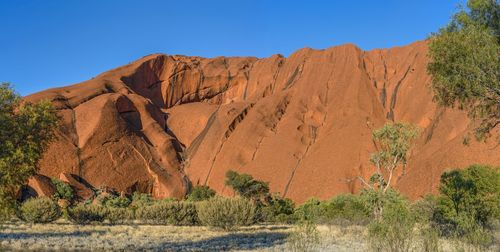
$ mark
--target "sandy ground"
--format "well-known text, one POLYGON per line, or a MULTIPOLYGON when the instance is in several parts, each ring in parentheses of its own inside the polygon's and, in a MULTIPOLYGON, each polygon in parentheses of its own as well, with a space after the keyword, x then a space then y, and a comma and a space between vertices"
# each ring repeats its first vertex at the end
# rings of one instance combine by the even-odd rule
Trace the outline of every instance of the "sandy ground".
MULTIPOLYGON (((233 232, 213 230, 206 227, 190 227, 139 225, 135 224, 125 225, 89 225, 83 226, 75 225, 65 222, 60 222, 49 224, 27 224, 19 222, 6 224, 0 227, 0 251, 130 251, 292 251, 287 237, 295 230, 293 226, 274 225, 245 227, 233 232)), ((334 226, 318 226, 320 241, 314 244, 314 251, 369 251, 369 246, 366 240, 366 228, 359 226, 350 226, 346 227, 334 226)), ((455 251, 445 240, 442 249, 446 251, 455 251)))

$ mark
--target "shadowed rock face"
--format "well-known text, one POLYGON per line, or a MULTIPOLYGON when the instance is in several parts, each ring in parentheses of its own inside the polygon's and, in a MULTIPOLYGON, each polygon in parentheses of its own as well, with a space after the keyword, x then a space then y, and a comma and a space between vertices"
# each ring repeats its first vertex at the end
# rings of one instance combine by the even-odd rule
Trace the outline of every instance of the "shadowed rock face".
POLYGON ((371 138, 371 131, 389 121, 404 121, 419 125, 423 132, 411 154, 405 176, 398 180, 397 186, 411 197, 415 198, 435 190, 443 170, 481 162, 500 166, 500 152, 494 138, 500 134, 497 126, 490 141, 483 143, 472 142, 470 146, 463 146, 462 139, 474 127, 462 111, 439 108, 433 101, 429 87, 430 78, 426 73, 426 42, 418 42, 408 46, 381 50, 363 51, 352 45, 344 45, 323 50, 301 49, 286 58, 280 55, 259 59, 251 57, 229 57, 207 58, 155 54, 102 74, 88 81, 71 86, 47 90, 27 97, 31 101, 50 99, 58 109, 63 121, 57 132, 57 140, 51 144, 40 164, 40 174, 57 178, 62 172, 82 178, 94 187, 105 185, 126 192, 139 191, 153 193, 155 197, 183 197, 191 184, 206 184, 223 194, 233 194, 224 185, 224 173, 230 169, 250 174, 259 179, 270 182, 271 190, 301 202, 313 196, 323 199, 342 193, 355 192, 361 188, 361 184, 352 178, 358 176, 369 177, 374 169, 369 162, 369 154, 376 150, 371 138))

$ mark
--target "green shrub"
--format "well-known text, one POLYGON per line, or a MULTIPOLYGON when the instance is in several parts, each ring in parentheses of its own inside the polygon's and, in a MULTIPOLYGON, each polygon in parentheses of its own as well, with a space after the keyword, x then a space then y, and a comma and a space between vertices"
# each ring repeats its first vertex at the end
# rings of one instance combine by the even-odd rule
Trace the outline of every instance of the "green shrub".
POLYGON ((353 224, 367 224, 370 220, 371 209, 368 207, 363 198, 358 195, 349 194, 345 195, 340 195, 333 198, 327 201, 321 202, 320 206, 322 215, 322 222, 329 222, 339 220, 345 220, 353 224))
POLYGON ((384 210, 382 213, 382 218, 379 220, 375 220, 369 224, 368 229, 369 240, 371 248, 375 251, 391 251, 395 252, 410 251, 411 247, 413 243, 412 239, 414 235, 415 219, 406 201, 404 200, 398 202, 392 202, 384 206, 384 210))
POLYGON ((208 186, 204 185, 196 185, 198 186, 194 186, 191 191, 186 197, 188 201, 200 201, 207 200, 215 196, 216 194, 216 192, 208 186))
POLYGON ((122 224, 134 219, 134 213, 131 209, 119 207, 108 207, 106 210, 105 220, 106 219, 112 224, 122 224))
POLYGON ((376 219, 380 219, 383 211, 383 208, 387 205, 394 204, 398 204, 402 202, 406 202, 406 198, 397 191, 391 188, 390 188, 384 193, 380 192, 379 190, 365 189, 362 190, 360 196, 365 203, 368 208, 371 212, 371 217, 376 219))
POLYGON ((103 206, 110 207, 114 207, 118 208, 122 207, 127 207, 131 204, 131 200, 128 198, 124 196, 120 196, 115 192, 108 192, 102 193, 102 192, 97 195, 97 196, 94 201, 103 206))
POLYGON ((74 195, 74 191, 72 187, 68 184, 58 179, 54 178, 51 179, 53 185, 55 186, 56 191, 54 195, 54 199, 57 200, 64 199, 70 201, 73 199, 74 195))
POLYGON ((6 194, 0 190, 0 222, 3 221, 11 219, 15 214, 17 210, 17 201, 10 196, 11 195, 6 194))
POLYGON ((135 211, 136 218, 141 220, 147 223, 154 224, 159 224, 178 225, 182 226, 191 225, 196 225, 198 222, 198 216, 195 204, 191 202, 175 201, 163 201, 152 205, 140 207, 135 211))
POLYGON ((199 220, 204 225, 217 228, 221 228, 225 230, 232 230, 241 226, 247 226, 253 224, 256 216, 256 205, 249 200, 242 198, 229 198, 215 197, 207 201, 200 202, 197 206, 199 220))
POLYGON ((416 218, 416 221, 424 225, 433 225, 434 223, 435 215, 438 208, 438 199, 436 196, 432 195, 428 195, 423 198, 416 201, 411 204, 411 210, 413 214, 416 218))
POLYGON ((294 222, 294 210, 295 206, 292 200, 287 198, 283 198, 277 194, 272 196, 267 199, 263 205, 258 208, 259 221, 269 222, 286 223, 290 223, 294 222))
POLYGON ((58 219, 61 215, 61 210, 59 206, 55 202, 49 198, 32 198, 23 203, 20 209, 20 213, 22 220, 29 222, 36 223, 46 223, 54 221, 58 219))
POLYGON ((247 174, 240 174, 234 171, 230 170, 225 173, 226 178, 225 185, 230 187, 241 196, 247 198, 258 199, 269 194, 269 184, 266 182, 255 180, 251 175, 247 174))
POLYGON ((128 207, 131 203, 130 199, 129 199, 126 197, 110 197, 105 201, 104 206, 114 208, 124 208, 128 207))
POLYGON ((87 205, 81 204, 67 210, 71 221, 78 224, 88 224, 94 222, 103 222, 107 215, 107 210, 105 207, 98 205, 87 205))
POLYGON ((468 221, 472 218, 479 226, 486 227, 494 220, 500 219, 500 174, 497 168, 479 165, 473 165, 463 170, 453 170, 448 172, 444 172, 441 177, 441 183, 439 188, 441 195, 439 199, 438 213, 436 215, 436 222, 454 227, 460 232, 464 232, 461 221, 466 220, 468 221), (471 216, 469 218, 463 216, 471 216))
POLYGON ((294 214, 299 221, 304 221, 317 222, 323 215, 324 217, 323 211, 320 205, 321 203, 322 202, 315 198, 311 198, 301 205, 300 205, 295 209, 295 213, 294 214))
POLYGON ((444 230, 445 226, 439 226, 441 232, 444 232, 447 237, 457 241, 457 245, 463 249, 458 249, 456 250, 471 251, 487 251, 490 246, 494 245, 494 231, 484 226, 475 219, 473 214, 462 213, 454 219, 456 226, 454 225, 448 226, 448 230, 444 230))
POLYGON ((148 194, 136 192, 135 191, 132 195, 132 200, 130 206, 135 209, 136 209, 140 207, 152 205, 155 203, 154 199, 148 194))

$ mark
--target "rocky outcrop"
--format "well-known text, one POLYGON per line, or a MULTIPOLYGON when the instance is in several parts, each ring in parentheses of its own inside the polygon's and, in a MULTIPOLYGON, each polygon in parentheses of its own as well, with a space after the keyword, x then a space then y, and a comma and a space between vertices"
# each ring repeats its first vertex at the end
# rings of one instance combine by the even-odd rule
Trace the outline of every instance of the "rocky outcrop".
POLYGON ((29 180, 24 192, 30 193, 28 192, 33 192, 33 195, 24 195, 22 195, 27 197, 31 196, 44 197, 51 197, 55 194, 56 190, 54 186, 51 181, 51 179, 45 176, 37 174, 38 175, 32 176, 29 180))
MULTIPOLYGON (((50 146, 40 164, 42 174, 55 178, 62 173, 73 174, 95 187, 106 186, 125 192, 139 191, 152 193, 156 197, 182 197, 192 184, 206 184, 223 194, 231 193, 224 187, 224 173, 230 169, 251 174, 270 183, 271 190, 301 202, 312 196, 324 199, 340 193, 355 192, 361 188, 361 184, 351 178, 358 176, 369 177, 373 168, 369 162, 369 153, 376 149, 371 139, 371 131, 389 121, 404 121, 419 125, 424 130, 411 154, 406 174, 398 183, 399 188, 414 198, 435 190, 442 171, 479 162, 500 165, 500 153, 495 140, 463 146, 462 139, 473 127, 463 111, 439 108, 432 100, 432 94, 429 88, 430 78, 426 73, 427 53, 426 42, 417 42, 407 46, 381 50, 363 51, 353 45, 344 45, 321 50, 307 48, 299 50, 286 58, 280 55, 259 59, 252 57, 230 57, 206 58, 157 54, 147 56, 132 63, 104 73, 88 81, 71 86, 47 90, 27 97, 31 101, 50 99, 58 109, 62 122, 57 132, 57 139, 50 146)), ((493 132, 498 137, 498 127, 493 132)))

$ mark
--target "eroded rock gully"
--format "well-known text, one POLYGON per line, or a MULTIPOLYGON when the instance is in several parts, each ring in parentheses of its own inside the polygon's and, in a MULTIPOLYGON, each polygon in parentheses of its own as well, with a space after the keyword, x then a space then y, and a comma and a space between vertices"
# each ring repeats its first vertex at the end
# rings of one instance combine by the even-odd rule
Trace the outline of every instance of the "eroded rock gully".
MULTIPOLYGON (((432 101, 432 95, 428 85, 431 79, 426 73, 426 42, 421 41, 407 46, 381 50, 363 51, 352 45, 344 45, 321 50, 301 49, 286 58, 280 55, 259 59, 252 57, 228 57, 208 58, 156 54, 147 56, 127 65, 106 72, 92 79, 75 85, 48 90, 25 97, 32 101, 50 99, 58 109, 62 122, 57 132, 57 139, 49 147, 40 163, 40 174, 51 177, 74 177, 92 187, 106 186, 129 193, 133 191, 151 192, 156 197, 183 197, 191 184, 206 184, 223 194, 233 194, 224 188, 224 173, 230 169, 251 174, 259 179, 270 182, 271 190, 301 202, 312 196, 324 199, 337 194, 358 191, 362 185, 352 181, 353 176, 369 177, 373 168, 369 162, 369 153, 375 151, 370 132, 388 121, 402 121, 418 124, 424 131, 412 152, 406 175, 397 185, 403 192, 415 198, 435 190, 442 170, 479 162, 500 165, 500 152, 494 140, 483 143, 472 142, 470 146, 463 146, 462 139, 472 126, 463 111, 439 108, 432 101)), ((493 133, 498 135, 498 126, 493 133)))

